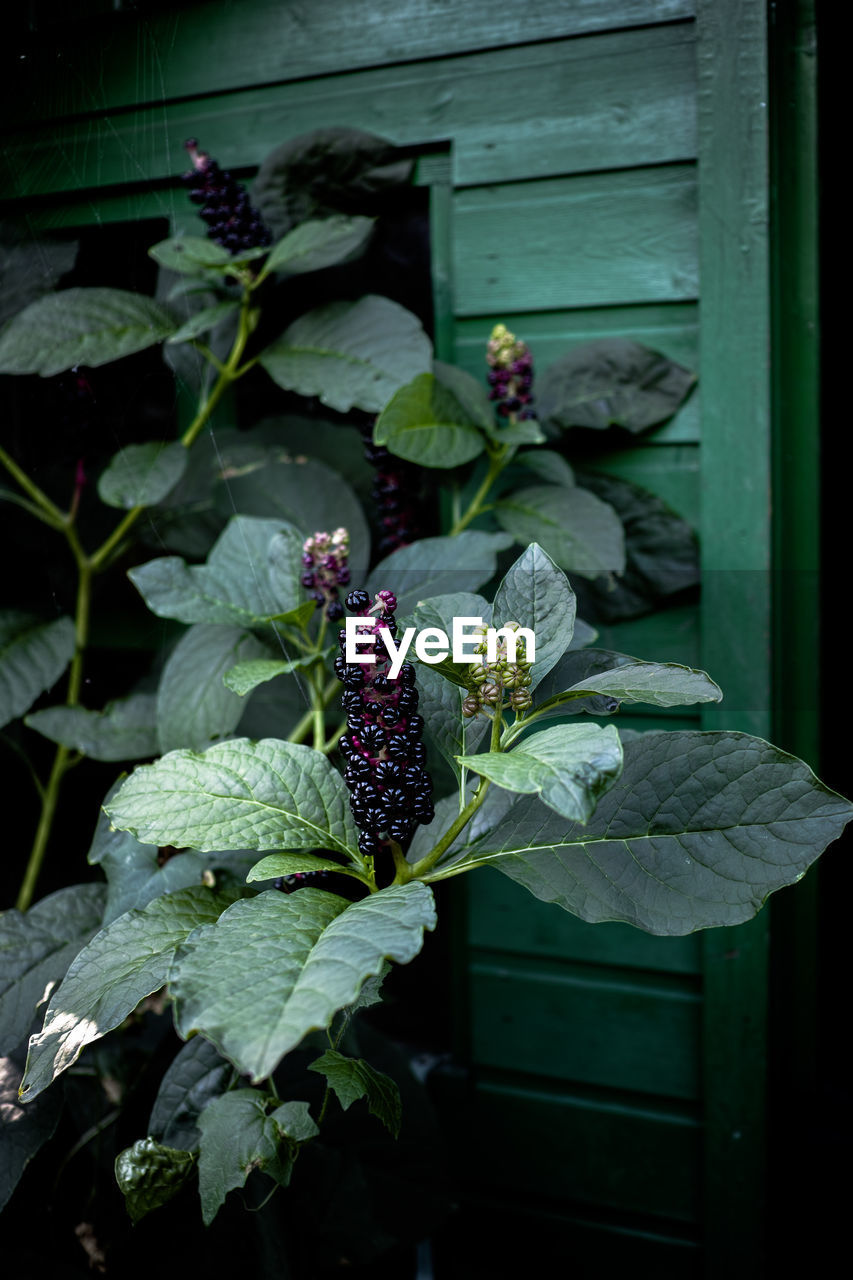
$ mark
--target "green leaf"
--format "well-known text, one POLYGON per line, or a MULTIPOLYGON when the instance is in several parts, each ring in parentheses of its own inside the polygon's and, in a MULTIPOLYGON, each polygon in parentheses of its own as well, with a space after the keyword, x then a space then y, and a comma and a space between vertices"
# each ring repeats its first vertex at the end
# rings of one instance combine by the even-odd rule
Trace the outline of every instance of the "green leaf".
POLYGON ((233 1066, 222 1058, 214 1046, 200 1036, 195 1036, 183 1045, 164 1074, 153 1106, 148 1126, 149 1134, 166 1145, 186 1151, 196 1151, 199 1145, 200 1137, 198 1118, 210 1101, 225 1092, 236 1076, 233 1066))
POLYGON ((640 432, 674 414, 694 384, 696 376, 661 354, 627 338, 611 337, 588 342, 572 350, 549 368, 538 382, 537 399, 541 416, 561 427, 605 428, 615 423, 634 432, 640 432))
POLYGON ((249 693, 259 685, 284 674, 289 674, 297 670, 303 670, 315 665, 316 655, 312 654, 286 661, 262 658, 246 661, 242 661, 225 671, 222 679, 226 688, 241 697, 249 693))
POLYGON ((457 777, 461 774, 457 757, 474 748, 488 725, 486 719, 468 720, 463 717, 461 709, 463 691, 442 674, 439 669, 421 665, 417 668, 417 686, 420 697, 419 712, 425 720, 425 732, 429 745, 434 745, 448 763, 457 777))
POLYGON ((433 373, 438 382, 450 392, 463 409, 467 420, 474 423, 490 436, 496 435, 494 406, 483 383, 461 368, 435 359, 433 363, 433 373))
MULTIPOLYGON (((279 623, 283 625, 291 625, 300 628, 307 626, 316 611, 316 604, 312 599, 304 602, 294 608, 275 615, 270 619, 274 623, 279 623)), ((271 572, 273 568, 273 547, 271 543, 271 572)), ((294 670, 300 665, 298 660, 294 660, 294 670)))
POLYGON ((575 596, 565 576, 542 547, 533 542, 508 570, 496 592, 492 611, 491 626, 500 627, 511 621, 532 629, 536 640, 535 658, 531 672, 531 690, 535 688, 559 660, 572 640, 576 611, 575 596))
POLYGON ((56 683, 73 657, 75 645, 74 622, 66 616, 47 623, 31 615, 17 611, 2 611, 0 615, 0 727, 25 713, 40 695, 56 683))
POLYGON ((120 761, 147 758, 157 755, 159 749, 156 725, 156 695, 138 693, 108 703, 102 711, 92 711, 80 707, 58 706, 43 709, 26 716, 25 723, 52 741, 78 751, 94 760, 105 761, 120 761))
POLYGON ((624 535, 622 525, 613 509, 582 488, 568 490, 561 486, 547 485, 521 490, 497 502, 494 509, 498 522, 522 545, 537 541, 563 569, 586 576, 620 572, 624 566, 624 535))
POLYGON ((395 1139, 399 1136, 402 1108, 399 1089, 395 1081, 385 1074, 377 1071, 364 1060, 347 1057, 331 1048, 307 1068, 325 1076, 329 1086, 335 1093, 344 1112, 361 1097, 366 1098, 370 1112, 382 1122, 395 1139))
POLYGON ((512 473, 522 478, 525 483, 529 481, 531 472, 541 481, 551 484, 557 484, 573 490, 576 484, 574 474, 568 462, 559 454, 552 450, 538 449, 520 454, 514 459, 512 473))
POLYGON ((433 929, 435 916, 431 890, 419 880, 382 890, 354 903, 310 886, 290 896, 269 890, 228 910, 215 927, 198 929, 177 955, 170 979, 176 1002, 177 1025, 181 1036, 197 1030, 218 1045, 240 1070, 257 1082, 271 1073, 284 1055, 297 1046, 309 1031, 328 1027, 337 1011, 354 1002, 366 977, 378 973, 386 957, 405 964, 421 950, 424 928, 433 929))
MULTIPOLYGON (((578 699, 594 714, 608 714, 617 708, 589 707, 586 695, 599 695, 607 700, 670 707, 720 701, 723 696, 722 689, 703 671, 672 663, 649 663, 600 650, 586 650, 584 654, 587 669, 594 666, 603 668, 581 678, 537 705, 536 709, 540 714, 547 709, 550 714, 574 713, 573 703, 578 699)), ((579 662, 564 659, 555 670, 577 671, 579 662)))
POLYGON ((188 623, 223 623, 246 627, 266 627, 274 616, 303 603, 303 594, 298 586, 298 569, 303 541, 296 530, 278 521, 235 515, 218 539, 204 566, 188 566, 181 558, 173 556, 158 558, 129 571, 128 575, 153 613, 188 623), (298 568, 286 588, 279 573, 274 580, 270 560, 271 543, 277 536, 282 540, 278 547, 285 545, 298 568))
POLYGON ((622 767, 622 749, 618 733, 613 726, 602 728, 589 724, 557 726, 529 736, 517 747, 506 753, 491 752, 461 757, 459 763, 509 791, 539 795, 544 804, 563 816, 580 823, 586 823, 594 811, 599 798, 619 777, 622 767))
POLYGON ((111 288, 70 288, 46 296, 31 304, 9 322, 0 333, 0 373, 33 374, 48 377, 80 365, 95 367, 111 362, 160 342, 171 334, 176 326, 171 314, 149 297, 111 288))
POLYGON ((187 450, 178 442, 166 445, 155 442, 126 446, 115 455, 98 481, 98 495, 109 506, 128 510, 138 506, 150 506, 163 500, 183 476, 187 462, 187 450))
POLYGON ((195 236, 176 236, 157 243, 148 250, 148 254, 161 266, 177 273, 195 275, 205 275, 209 272, 223 273, 234 264, 234 260, 228 250, 207 238, 195 236))
POLYGON ((202 850, 233 849, 282 850, 321 847, 340 850, 360 861, 352 851, 357 844, 357 832, 350 814, 348 792, 341 776, 323 754, 308 747, 272 739, 254 741, 235 739, 209 748, 206 752, 174 751, 153 764, 136 769, 105 807, 115 828, 132 832, 140 840, 202 850))
POLYGON ((268 881, 281 877, 299 873, 327 870, 345 873, 347 869, 338 862, 309 853, 275 853, 268 855, 253 866, 246 877, 247 882, 268 881))
POLYGON ((321 220, 311 220, 303 223, 286 234, 270 251, 260 279, 274 271, 292 275, 320 270, 352 257, 363 248, 372 232, 374 220, 370 218, 339 216, 321 220))
POLYGON ((478 456, 485 449, 485 439, 482 429, 468 415, 459 400, 430 373, 423 373, 396 392, 378 417, 374 431, 374 441, 395 455, 422 466, 442 468, 456 467, 478 456))
POLYGON ((309 1103, 302 1101, 293 1100, 283 1104, 272 1113, 271 1118, 282 1135, 294 1142, 301 1143, 309 1140, 318 1135, 319 1131, 318 1127, 309 1114, 309 1103))
POLYGON ((21 1068, 19 1054, 7 1057, 0 1057, 0 1161, 0 1212, 8 1202, 28 1163, 55 1131, 59 1118, 63 1099, 57 1091, 25 1107, 20 1103, 18 1094, 21 1078, 21 1068))
POLYGON ((187 342, 198 337, 214 328, 229 316, 236 315, 241 305, 236 301, 223 301, 201 308, 192 314, 167 340, 168 345, 187 342))
POLYGON ((396 390, 430 368, 431 344, 415 315, 386 298, 369 294, 355 302, 334 302, 318 308, 294 321, 281 337, 259 355, 260 362, 279 386, 304 396, 318 396, 321 402, 343 413, 355 408, 378 414, 396 390))
POLYGON ((204 1224, 210 1226, 230 1190, 244 1186, 252 1169, 260 1169, 284 1187, 289 1183, 293 1160, 293 1145, 287 1141, 281 1142, 281 1132, 273 1117, 265 1113, 270 1101, 269 1096, 253 1089, 238 1089, 213 1099, 199 1116, 198 1123, 202 1135, 199 1159, 199 1188, 204 1224))
MULTIPOLYGON (((454 618, 479 618, 487 625, 491 617, 492 605, 482 597, 472 592, 451 592, 420 600, 411 616, 405 620, 404 625, 413 626, 419 631, 428 628, 442 629, 452 641, 454 618)), ((437 664, 418 663, 418 688, 423 687, 427 699, 437 700, 433 728, 437 733, 436 744, 442 749, 440 715, 452 708, 454 716, 461 713, 461 703, 454 702, 452 696, 439 690, 434 681, 422 682, 422 674, 431 672, 462 689, 468 690, 470 671, 469 664, 453 663, 451 656, 437 664)), ((427 719, 427 712, 421 707, 421 714, 427 719)), ((454 760, 451 767, 457 768, 454 760)))
MULTIPOLYGON (((318 530, 331 532, 342 525, 350 534, 350 569, 356 577, 366 572, 370 556, 370 533, 360 502, 346 480, 332 467, 303 455, 282 457, 282 448, 265 449, 236 473, 225 470, 218 500, 223 513, 237 509, 241 514, 280 520, 298 529, 303 539, 318 530)), ((292 567, 293 580, 301 601, 305 597, 300 585, 302 545, 292 567)))
POLYGON ((242 700, 223 683, 224 674, 242 659, 254 660, 270 652, 263 643, 243 628, 208 624, 195 624, 183 635, 171 653, 161 676, 156 703, 156 713, 159 750, 165 753, 177 748, 204 749, 218 739, 228 737, 238 725, 244 709, 242 700))
POLYGON ((392 590, 397 597, 399 616, 411 612, 420 601, 445 593, 474 592, 494 575, 497 564, 497 553, 512 544, 512 538, 505 534, 466 530, 455 537, 421 538, 417 543, 397 550, 380 562, 369 575, 366 588, 372 595, 381 589, 392 590))
POLYGON ((148 1213, 166 1203, 178 1193, 192 1172, 195 1161, 190 1152, 159 1144, 153 1137, 147 1137, 136 1142, 117 1156, 115 1164, 116 1181, 125 1198, 125 1205, 133 1223, 137 1223, 148 1213))
POLYGON ((761 739, 734 732, 677 731, 645 733, 625 742, 622 778, 604 795, 585 829, 565 822, 534 798, 521 800, 453 860, 452 872, 488 862, 545 901, 551 901, 587 921, 621 920, 654 934, 681 935, 698 929, 739 924, 754 916, 771 892, 799 880, 825 847, 839 836, 853 814, 852 804, 825 787, 805 764, 761 739))
POLYGON ((199 923, 215 920, 235 894, 216 894, 201 885, 159 897, 140 910, 131 910, 100 931, 76 957, 59 987, 52 993, 42 1031, 31 1037, 21 1097, 34 1098, 77 1059, 83 1048, 120 1024, 143 999, 164 985, 175 948, 199 923))
POLYGON ((27 1036, 37 1008, 47 997, 49 990, 61 980, 73 959, 100 927, 105 894, 102 884, 84 884, 60 889, 34 904, 25 914, 11 908, 0 915, 0 1056, 8 1054, 27 1036))
POLYGON ((15 229, 6 221, 0 230, 0 326, 33 301, 55 289, 63 275, 73 270, 79 247, 79 240, 54 241, 47 236, 37 239, 22 219, 15 229))

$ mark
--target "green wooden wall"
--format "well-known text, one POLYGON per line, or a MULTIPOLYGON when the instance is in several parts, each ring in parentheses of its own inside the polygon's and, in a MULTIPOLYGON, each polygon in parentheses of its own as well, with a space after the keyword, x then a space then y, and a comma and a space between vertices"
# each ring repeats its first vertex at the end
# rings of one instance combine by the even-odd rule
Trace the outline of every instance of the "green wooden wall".
MULTIPOLYGON (((765 6, 757 0, 541 0, 533 6, 486 5, 478 0, 318 0, 299 6, 275 0, 213 1, 147 20, 122 15, 91 29, 42 34, 8 70, 16 89, 3 140, 4 194, 35 228, 162 214, 189 226, 183 193, 175 182, 185 137, 197 134, 225 166, 250 171, 281 140, 318 127, 347 124, 423 151, 420 180, 432 185, 433 261, 439 353, 481 376, 484 343, 493 323, 501 319, 531 342, 540 370, 573 342, 622 333, 660 349, 700 373, 699 389, 673 420, 624 450, 592 461, 653 490, 702 532, 703 602, 605 630, 600 643, 633 654, 703 666, 725 686, 726 700, 700 723, 772 735, 773 646, 771 493, 784 494, 797 454, 780 466, 771 451, 768 42, 765 6)), ((457 1058, 467 1069, 437 1082, 471 1226, 471 1259, 484 1256, 479 1230, 497 1242, 496 1265, 531 1235, 556 1240, 578 1275, 639 1261, 665 1276, 756 1276, 761 1259, 768 915, 739 930, 658 941, 622 925, 587 926, 532 898, 490 870, 465 887, 456 958, 457 1058)), ((701 718, 688 713, 631 717, 633 727, 694 727, 701 718)), ((801 477, 800 501, 815 502, 813 479, 801 477)), ((459 1276, 480 1274, 462 1261, 459 1276)))

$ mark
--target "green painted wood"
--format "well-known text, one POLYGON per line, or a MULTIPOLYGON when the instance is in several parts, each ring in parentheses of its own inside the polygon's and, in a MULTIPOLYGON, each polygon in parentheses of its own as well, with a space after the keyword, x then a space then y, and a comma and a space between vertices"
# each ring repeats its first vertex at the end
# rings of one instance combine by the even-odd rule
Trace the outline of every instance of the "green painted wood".
POLYGON ((349 0, 314 0, 306 6, 274 0, 210 0, 142 20, 131 14, 104 25, 100 40, 88 29, 62 32, 56 43, 46 32, 25 51, 22 67, 11 60, 8 70, 16 92, 8 98, 19 118, 39 120, 194 97, 266 83, 296 81, 338 72, 343 68, 364 69, 540 40, 690 18, 695 10, 692 0, 591 0, 541 0, 520 14, 516 9, 485 6, 478 0, 445 0, 438 12, 432 0, 349 0))
POLYGON ((662 1107, 631 1105, 618 1099, 593 1098, 502 1081, 479 1079, 455 1117, 453 1136, 454 1160, 462 1177, 505 1196, 509 1190, 634 1212, 690 1221, 698 1220, 700 1205, 701 1137, 699 1122, 688 1113, 662 1107), (536 1152, 536 1160, 529 1159, 530 1149, 536 1152))
POLYGON ((71 189, 163 180, 186 169, 183 140, 198 136, 224 166, 239 168, 259 164, 273 146, 303 132, 344 124, 382 135, 399 144, 418 144, 452 137, 454 181, 461 185, 628 166, 691 159, 695 153, 693 24, 491 51, 466 57, 345 72, 311 81, 264 86, 200 99, 191 97, 116 114, 59 121, 50 131, 28 120, 5 137, 0 158, 7 196, 31 197, 71 189))
MULTIPOLYGON (((532 312, 508 312, 493 316, 465 318, 455 321, 457 362, 475 377, 484 378, 486 367, 484 353, 493 323, 500 321, 529 343, 534 356, 537 377, 572 348, 588 341, 615 336, 630 338, 664 354, 693 372, 698 368, 698 307, 696 303, 668 303, 532 312)), ((701 392, 697 385, 684 404, 669 422, 643 433, 643 440, 668 443, 697 442, 700 438, 701 416, 701 392)))
POLYGON ((584 962, 593 965, 617 965, 645 970, 696 974, 701 972, 701 947, 697 934, 674 938, 655 938, 639 930, 617 923, 591 925, 550 904, 532 900, 527 891, 501 874, 493 873, 468 877, 468 938, 473 948, 502 950, 508 953, 584 962))
POLYGON ((701 525, 701 492, 700 451, 692 444, 663 444, 648 445, 644 443, 638 447, 585 456, 583 462, 584 469, 615 475, 636 484, 659 497, 675 512, 682 517, 695 529, 701 525))
POLYGON ((455 256, 456 314, 461 316, 656 301, 695 299, 698 287, 695 227, 696 172, 690 164, 461 190, 455 200, 455 256))
MULTIPOLYGON (((614 625, 600 625, 598 638, 595 642, 598 647, 625 653, 638 658, 664 662, 675 662, 694 667, 700 666, 700 615, 697 605, 681 605, 614 625)), ((696 718, 691 714, 687 719, 694 727, 696 718)), ((648 714, 647 708, 642 714, 648 714)))
MULTIPOLYGON (((701 332, 700 378, 703 388, 703 665, 722 674, 725 701, 702 712, 706 728, 731 727, 769 736, 771 699, 770 496, 770 417, 766 18, 764 7, 736 0, 700 0, 697 22, 699 73, 701 332)), ((766 1005, 768 916, 765 912, 748 926, 706 934, 706 996, 703 1038, 706 1134, 705 1155, 706 1275, 737 1278, 761 1275, 764 1186, 766 1005)))
POLYGON ((476 1065, 681 1099, 695 1099, 699 1092, 699 1061, 698 1040, 701 1004, 695 981, 678 975, 594 970, 587 966, 474 951, 468 964, 471 989, 471 1050, 476 1065))

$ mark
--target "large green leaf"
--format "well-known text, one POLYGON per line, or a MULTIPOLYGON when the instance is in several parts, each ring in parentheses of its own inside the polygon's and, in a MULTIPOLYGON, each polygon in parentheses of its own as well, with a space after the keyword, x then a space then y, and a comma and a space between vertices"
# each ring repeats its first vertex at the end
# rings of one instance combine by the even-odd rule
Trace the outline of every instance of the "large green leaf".
POLYGON ((395 1139, 399 1136, 402 1109, 399 1089, 395 1081, 385 1074, 377 1071, 366 1060, 348 1057, 331 1048, 313 1062, 308 1069, 323 1075, 336 1095, 343 1110, 348 1110, 352 1103, 366 1097, 369 1110, 384 1124, 395 1139))
POLYGON ((83 288, 75 287, 48 295, 31 304, 9 322, 0 333, 0 373, 33 374, 49 377, 78 365, 97 367, 161 342, 177 328, 172 315, 149 297, 111 288, 83 288))
POLYGON ((57 1090, 25 1107, 19 1102, 18 1091, 22 1077, 21 1064, 22 1055, 0 1057, 0 1152, 0 1212, 7 1204, 26 1166, 53 1134, 58 1122, 63 1100, 57 1090))
POLYGON ((126 446, 115 455, 98 480, 98 494, 102 501, 112 507, 131 509, 137 506, 150 506, 163 500, 183 476, 188 457, 187 450, 178 442, 167 444, 151 442, 126 446))
POLYGON ((290 275, 320 270, 351 257, 364 247, 373 229, 373 219, 359 216, 350 217, 338 216, 320 220, 309 220, 294 228, 272 247, 259 279, 263 278, 271 272, 280 272, 290 275))
POLYGON ((406 964, 421 950, 424 928, 434 928, 435 916, 431 890, 421 881, 382 890, 354 903, 318 889, 304 888, 289 896, 270 890, 231 908, 214 928, 200 929, 190 936, 176 957, 170 979, 176 1002, 178 1031, 185 1037, 196 1029, 213 1041, 240 1070, 258 1081, 270 1074, 284 1055, 299 1044, 309 1031, 328 1027, 337 1011, 354 1002, 366 977, 379 973, 385 957, 406 964))
POLYGON ((467 419, 474 423, 489 435, 496 435, 498 430, 495 424, 495 412, 484 383, 456 365, 434 360, 433 371, 435 377, 452 395, 463 408, 467 419))
MULTIPOLYGON (((603 699, 631 703, 644 703, 664 707, 669 707, 721 701, 723 692, 705 672, 677 664, 648 663, 599 650, 582 651, 592 666, 610 660, 611 666, 587 675, 554 694, 536 708, 540 713, 565 714, 574 712, 573 702, 580 701, 594 714, 606 714, 617 708, 589 705, 589 695, 600 695, 603 699), (617 664, 614 660, 625 658, 617 664)), ((578 668, 577 662, 565 661, 565 669, 578 668)))
POLYGON ((460 757, 459 763, 509 791, 540 796, 543 803, 558 814, 577 822, 586 823, 592 814, 600 797, 619 777, 622 767, 622 748, 618 733, 613 726, 603 728, 588 724, 562 725, 533 734, 511 752, 492 752, 460 757))
POLYGON ((100 931, 76 957, 59 987, 51 996, 42 1031, 31 1037, 25 1076, 19 1093, 28 1100, 37 1096, 80 1055, 82 1049, 120 1024, 136 1007, 141 1000, 164 985, 176 946, 199 924, 215 920, 235 894, 217 894, 200 885, 157 898, 141 910, 131 910, 100 931))
POLYGON ((771 892, 797 881, 853 816, 853 805, 821 784, 806 764, 764 741, 739 732, 647 732, 625 742, 623 777, 603 796, 586 828, 569 824, 534 798, 518 801, 465 850, 458 846, 448 858, 448 875, 487 861, 538 896, 590 921, 621 920, 655 934, 680 935, 702 928, 739 924, 755 915, 771 892))
POLYGON ((86 884, 63 888, 37 902, 25 913, 10 909, 0 914, 0 1056, 10 1053, 23 1039, 29 1030, 39 1003, 44 1000, 49 989, 61 980, 73 959, 100 927, 105 895, 104 885, 86 884))
POLYGON ((254 1089, 239 1089, 213 1099, 199 1116, 201 1143, 199 1159, 199 1187, 204 1225, 210 1225, 229 1191, 244 1186, 251 1170, 260 1169, 283 1187, 289 1184, 296 1144, 286 1138, 275 1117, 266 1113, 274 1100, 254 1089))
POLYGON ((304 602, 304 593, 298 587, 298 569, 303 540, 295 529, 278 521, 235 515, 218 539, 204 566, 189 566, 178 556, 161 557, 129 571, 129 576, 154 614, 189 623, 229 624, 246 627, 265 627, 274 618, 304 602), (285 542, 297 568, 290 583, 285 584, 280 573, 273 580, 269 551, 275 538, 278 546, 285 542))
POLYGON ((505 534, 466 530, 455 537, 422 538, 415 544, 397 550, 380 562, 371 572, 365 589, 374 594, 381 589, 393 590, 397 597, 397 613, 403 615, 413 610, 419 601, 445 593, 474 592, 494 575, 497 563, 497 553, 512 544, 512 538, 505 534))
MULTIPOLYGON (((490 622, 492 607, 484 598, 473 592, 450 592, 420 600, 410 617, 406 618, 403 625, 415 627, 417 631, 429 628, 441 629, 452 641, 454 620, 467 618, 478 619, 487 626, 490 622)), ((421 680, 421 673, 432 672, 462 689, 469 687, 470 664, 453 662, 452 651, 449 657, 436 664, 420 664, 418 668, 418 686, 423 688, 428 699, 432 690, 436 690, 435 696, 439 701, 440 706, 436 708, 436 716, 452 707, 456 716, 461 705, 455 702, 445 693, 438 692, 434 682, 424 684, 421 680)), ((465 624, 464 630, 469 640, 472 624, 465 624)), ((441 735, 441 726, 437 719, 432 727, 441 735)), ((428 718, 425 711, 421 708, 421 714, 428 718)))
POLYGON ((177 748, 202 749, 233 733, 243 713, 245 703, 223 683, 223 675, 238 662, 268 657, 269 649, 256 636, 238 627, 196 623, 183 635, 169 657, 160 679, 156 704, 157 731, 160 751, 165 753, 177 748))
POLYGON ((532 543, 507 571, 495 594, 491 623, 494 627, 500 627, 513 620, 533 631, 535 638, 535 658, 531 674, 531 689, 535 688, 556 664, 572 640, 576 611, 575 596, 564 574, 538 544, 532 543))
POLYGON ((197 1150, 199 1143, 198 1117, 212 1099, 225 1092, 235 1077, 234 1067, 222 1058, 214 1046, 200 1036, 195 1036, 183 1045, 163 1076, 152 1110, 148 1126, 149 1134, 164 1144, 187 1151, 197 1150))
POLYGON ((430 368, 431 344, 415 315, 385 297, 369 294, 355 302, 337 302, 324 305, 297 319, 259 358, 277 385, 305 396, 316 396, 325 404, 343 413, 355 408, 378 414, 396 390, 430 368))
POLYGON ((93 759, 101 761, 119 761, 149 758, 156 755, 159 751, 156 722, 156 695, 138 693, 109 703, 100 711, 87 710, 81 707, 57 706, 39 710, 26 717, 25 724, 51 740, 76 750, 93 759))
POLYGON ((588 342, 575 348, 549 367, 537 385, 537 399, 541 416, 562 427, 605 428, 615 423, 637 433, 670 417, 678 408, 695 382, 695 375, 661 354, 627 338, 609 337, 588 342))
POLYGON ((75 644, 74 622, 69 618, 63 617, 47 623, 29 614, 17 611, 2 611, 0 615, 0 729, 11 720, 24 714, 38 697, 58 680, 73 656, 75 644))
POLYGON ((470 417, 461 403, 432 373, 422 373, 395 393, 378 417, 374 431, 374 443, 387 447, 390 452, 418 465, 445 469, 455 467, 471 460, 484 451, 486 441, 482 428, 470 417))
POLYGON ((605 573, 618 573, 623 569, 625 560, 623 528, 614 510, 585 489, 546 485, 521 490, 499 500, 495 506, 495 514, 500 524, 522 545, 537 541, 559 565, 568 571, 591 577, 605 573))
POLYGON ((125 1198, 125 1205, 134 1224, 148 1213, 166 1203, 178 1193, 192 1172, 195 1158, 187 1151, 159 1144, 152 1136, 139 1140, 119 1154, 115 1163, 116 1181, 125 1198))
POLYGON ((254 864, 246 876, 246 882, 270 881, 297 873, 307 873, 326 870, 345 873, 347 869, 333 859, 324 857, 311 853, 298 853, 289 852, 269 854, 254 864))
POLYGON ((229 251, 212 240, 199 236, 175 236, 160 242, 149 248, 148 254, 160 265, 176 273, 206 276, 209 272, 221 273, 234 263, 229 251))
POLYGON ((174 751, 151 765, 136 769, 105 807, 115 828, 132 832, 140 840, 202 850, 232 849, 287 850, 319 847, 343 850, 356 860, 357 833, 349 810, 349 796, 342 778, 323 754, 306 746, 270 739, 253 742, 243 738, 212 746, 206 752, 174 751))

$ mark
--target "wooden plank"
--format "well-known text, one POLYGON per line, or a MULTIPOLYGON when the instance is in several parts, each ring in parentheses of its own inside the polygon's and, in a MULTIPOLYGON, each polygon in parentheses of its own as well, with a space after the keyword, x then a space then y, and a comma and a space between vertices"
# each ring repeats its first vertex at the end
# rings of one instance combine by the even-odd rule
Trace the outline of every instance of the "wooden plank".
POLYGON ((491 51, 487 54, 341 73, 314 80, 249 88, 240 92, 60 121, 52 129, 28 119, 2 143, 5 194, 31 197, 57 190, 163 180, 187 168, 182 143, 188 136, 198 136, 222 165, 233 169, 258 165, 272 148, 288 138, 313 129, 346 125, 380 134, 399 144, 421 144, 452 138, 455 182, 468 184, 689 159, 695 156, 693 24, 491 51))
POLYGON ((481 953, 472 954, 469 968, 471 993, 471 1044, 473 1061, 480 1065, 662 1096, 689 1099, 699 1096, 699 1031, 702 1002, 695 984, 687 977, 660 974, 643 979, 636 973, 604 973, 585 966, 481 953))
POLYGON ((698 289, 695 208, 696 191, 694 166, 684 165, 482 187, 458 192, 455 202, 455 251, 456 315, 463 316, 643 302, 680 301, 696 298, 698 289))
POLYGON ((529 42, 691 18, 694 8, 692 0, 579 0, 541 0, 523 10, 486 6, 477 0, 405 0, 311 0, 310 4, 283 3, 279 0, 210 0, 146 19, 118 15, 95 31, 88 25, 78 32, 42 33, 5 65, 11 82, 10 107, 18 119, 44 119, 165 102, 262 84, 335 74, 342 67, 367 68, 529 42))
POLYGON ((502 950, 508 953, 580 961, 595 965, 615 965, 626 968, 694 974, 701 972, 701 949, 697 935, 668 938, 657 938, 626 925, 615 923, 591 925, 550 904, 536 900, 520 886, 500 873, 465 876, 468 886, 468 940, 471 947, 502 950))
MULTIPOLYGON (((595 642, 597 646, 652 661, 675 662, 694 667, 700 666, 700 617, 697 605, 681 605, 618 624, 597 626, 599 634, 595 642)), ((696 720, 691 714, 690 724, 696 720)))
POLYGON ((615 475, 636 484, 661 498, 670 508, 697 530, 701 525, 701 491, 700 450, 693 444, 662 444, 646 445, 584 456, 582 465, 585 469, 615 475))
POLYGON ((512 1191, 639 1213, 658 1215, 689 1222, 698 1219, 700 1198, 701 1132, 697 1119, 689 1114, 671 1109, 635 1106, 619 1100, 546 1090, 499 1080, 479 1079, 467 1096, 450 1132, 454 1163, 461 1177, 477 1183, 481 1190, 512 1191))
MULTIPOLYGON (((483 378, 486 368, 484 354, 492 326, 500 320, 527 342, 533 351, 537 376, 574 347, 588 341, 615 336, 630 338, 664 354, 691 371, 698 369, 698 306, 694 303, 671 303, 621 307, 585 308, 547 312, 518 312, 482 317, 459 318, 456 322, 456 342, 457 362, 475 377, 483 378)), ((675 416, 668 422, 643 434, 642 440, 669 443, 697 442, 700 437, 700 390, 697 386, 675 416)))
MULTIPOLYGON (((703 666, 723 674, 725 701, 702 712, 706 728, 731 727, 769 736, 771 679, 770 518, 770 421, 766 12, 745 0, 702 0, 698 7, 699 60, 701 333, 700 379, 703 389, 703 666)), ((748 926, 706 934, 706 999, 703 1031, 706 1129, 706 1274, 738 1280, 763 1273, 762 1220, 764 1194, 767 912, 748 926)))

